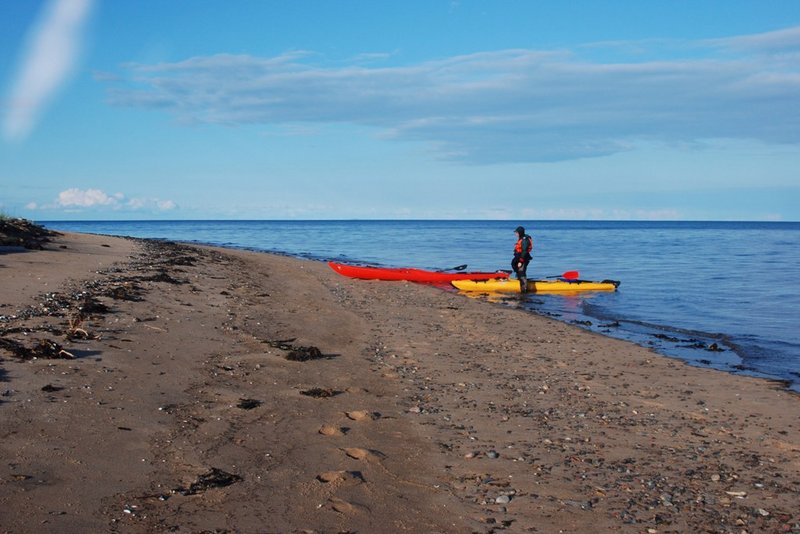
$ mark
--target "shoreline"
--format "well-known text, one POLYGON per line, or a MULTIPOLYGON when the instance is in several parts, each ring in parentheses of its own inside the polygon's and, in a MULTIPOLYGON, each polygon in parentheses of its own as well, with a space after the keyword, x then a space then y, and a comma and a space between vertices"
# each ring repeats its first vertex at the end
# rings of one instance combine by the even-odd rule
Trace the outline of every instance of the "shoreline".
POLYGON ((800 531, 797 497, 800 493, 800 398, 769 381, 695 367, 635 345, 537 315, 414 284, 346 280, 323 265, 287 256, 202 246, 67 233, 39 252, 0 254, 4 278, 0 316, 15 306, 42 309, 42 293, 65 295, 59 315, 35 314, 2 322, 3 336, 29 347, 35 337, 55 340, 77 358, 22 360, 0 350, 0 416, 2 420, 0 479, 1 528, 9 532, 54 531, 79 528, 121 531, 227 529, 243 531, 495 532, 614 530, 624 532, 736 531, 800 531), (86 339, 64 339, 77 308, 86 339))
POLYGON ((653 324, 633 319, 617 318, 604 324, 602 319, 590 314, 576 313, 576 319, 568 320, 560 318, 562 314, 550 311, 545 307, 530 307, 529 312, 548 317, 610 338, 632 343, 646 350, 650 350, 662 357, 673 359, 694 367, 719 371, 734 376, 757 378, 776 383, 786 390, 800 395, 800 372, 788 372, 796 376, 790 378, 768 373, 742 363, 747 358, 757 357, 758 353, 746 350, 728 334, 720 333, 715 334, 667 325, 653 324), (620 323, 633 325, 622 329, 620 323))
MULTIPOLYGON (((787 382, 786 389, 800 393, 800 382, 797 370, 797 348, 792 334, 793 328, 786 319, 793 309, 785 303, 774 312, 783 318, 783 329, 771 336, 762 324, 748 332, 738 321, 738 316, 749 317, 748 312, 763 318, 762 311, 751 309, 729 310, 726 326, 709 324, 696 316, 685 321, 677 321, 681 312, 657 311, 666 294, 651 301, 647 306, 656 306, 650 312, 629 303, 650 294, 652 288, 629 272, 624 278, 619 298, 598 309, 593 308, 589 299, 576 309, 564 299, 544 296, 530 298, 524 305, 535 313, 552 317, 619 339, 627 340, 671 358, 677 358, 695 366, 721 370, 737 375, 752 376, 787 382)), ((252 236, 245 240, 229 238, 227 243, 214 244, 214 234, 200 228, 197 235, 188 234, 180 226, 185 222, 175 222, 176 227, 162 228, 158 233, 184 239, 188 244, 224 246, 234 249, 277 254, 306 259, 325 261, 334 257, 334 249, 327 249, 328 254, 300 254, 290 251, 303 250, 302 245, 288 236, 277 239, 264 238, 265 247, 256 248, 235 242, 252 241, 252 236), (286 244, 285 250, 279 250, 279 243, 286 244)), ((114 231, 114 224, 104 227, 101 223, 87 222, 77 228, 114 231)), ((696 291, 679 297, 691 302, 698 293, 696 291)), ((151 233, 140 228, 140 236, 151 233)), ((157 228, 162 223, 150 220, 157 228)), ((547 270, 541 274, 549 274, 555 271, 547 270)))

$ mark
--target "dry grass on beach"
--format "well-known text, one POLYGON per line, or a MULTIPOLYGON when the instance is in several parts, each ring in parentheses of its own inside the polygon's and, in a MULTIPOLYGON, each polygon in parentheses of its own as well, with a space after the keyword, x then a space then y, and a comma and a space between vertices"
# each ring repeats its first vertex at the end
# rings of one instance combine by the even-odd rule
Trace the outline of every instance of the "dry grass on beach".
POLYGON ((520 532, 800 532, 800 413, 797 396, 770 382, 691 367, 641 348, 521 311, 414 284, 359 281, 342 278, 320 263, 264 254, 67 233, 33 251, 6 249, 0 256, 0 532, 520 532))

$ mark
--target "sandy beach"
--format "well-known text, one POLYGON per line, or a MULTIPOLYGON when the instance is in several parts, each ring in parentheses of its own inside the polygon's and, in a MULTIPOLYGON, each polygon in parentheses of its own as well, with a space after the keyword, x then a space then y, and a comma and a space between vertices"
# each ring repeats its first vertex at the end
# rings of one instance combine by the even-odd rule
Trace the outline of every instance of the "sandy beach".
POLYGON ((800 532, 800 398, 777 383, 691 367, 633 344, 601 336, 521 310, 422 285, 351 280, 334 273, 323 263, 267 254, 91 235, 63 234, 36 251, 0 246, 0 532, 297 532, 310 533, 481 532, 722 532, 727 533, 800 532))

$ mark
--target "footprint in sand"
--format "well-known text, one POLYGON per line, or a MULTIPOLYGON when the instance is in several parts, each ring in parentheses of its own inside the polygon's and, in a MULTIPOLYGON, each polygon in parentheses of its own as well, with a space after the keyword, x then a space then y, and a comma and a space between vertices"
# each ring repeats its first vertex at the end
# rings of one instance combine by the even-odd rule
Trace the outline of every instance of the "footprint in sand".
POLYGON ((362 482, 366 482, 363 475, 360 471, 346 471, 340 470, 338 471, 328 471, 320 474, 316 477, 318 481, 328 484, 329 483, 339 482, 347 480, 356 480, 362 482))
POLYGON ((346 478, 347 472, 345 471, 328 471, 318 475, 317 480, 324 483, 330 483, 343 480, 346 478))
POLYGON ((346 501, 335 497, 331 497, 329 501, 333 509, 338 512, 344 514, 352 514, 358 512, 369 512, 369 508, 365 507, 365 506, 353 503, 350 503, 346 501))
POLYGON ((377 412, 371 412, 362 410, 355 411, 345 412, 345 415, 350 419, 354 421, 376 420, 380 418, 381 414, 377 412))
POLYGON ((343 448, 342 451, 349 457, 357 460, 361 460, 384 459, 385 455, 379 451, 373 450, 369 450, 361 448, 343 448))
POLYGON ((319 428, 318 433, 327 436, 340 436, 344 434, 343 429, 339 427, 327 424, 324 424, 319 428))

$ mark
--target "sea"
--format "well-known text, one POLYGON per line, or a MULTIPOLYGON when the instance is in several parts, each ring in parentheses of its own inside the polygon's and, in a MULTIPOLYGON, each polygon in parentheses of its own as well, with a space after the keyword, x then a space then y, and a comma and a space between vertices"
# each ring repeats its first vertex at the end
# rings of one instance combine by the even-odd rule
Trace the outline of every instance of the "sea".
POLYGON ((288 255, 315 261, 333 260, 365 265, 446 269, 466 264, 468 270, 509 269, 517 225, 523 225, 534 240, 534 257, 528 270, 529 278, 555 277, 567 271, 578 270, 582 280, 620 280, 619 291, 572 295, 538 294, 477 297, 544 315, 611 337, 625 339, 696 366, 775 380, 800 393, 800 222, 513 221, 453 220, 224 221, 41 221, 46 227, 56 230, 181 241, 288 255))

